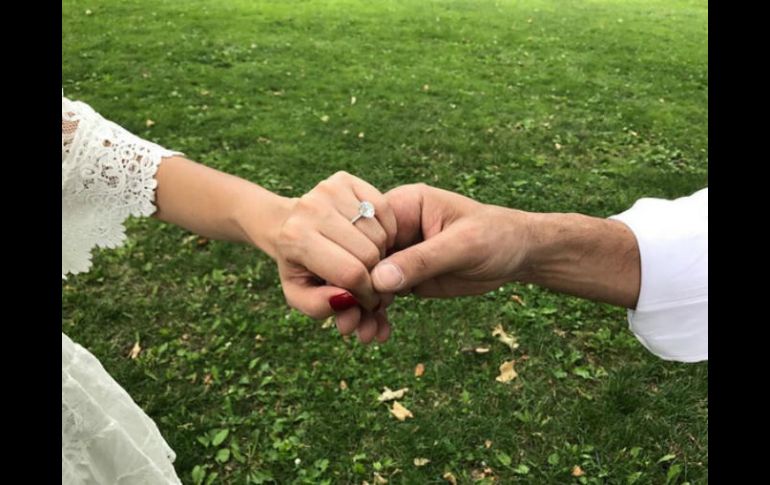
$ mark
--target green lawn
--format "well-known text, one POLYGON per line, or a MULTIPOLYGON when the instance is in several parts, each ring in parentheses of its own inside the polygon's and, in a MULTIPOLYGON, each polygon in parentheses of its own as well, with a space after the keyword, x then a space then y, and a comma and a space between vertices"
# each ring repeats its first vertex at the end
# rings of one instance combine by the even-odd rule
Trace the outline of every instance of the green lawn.
MULTIPOLYGON (((337 170, 348 170, 383 190, 418 180, 492 203, 536 211, 576 211, 604 217, 623 210, 641 196, 684 196, 707 184, 708 144, 707 2, 646 0, 542 1, 321 1, 63 0, 63 86, 66 95, 89 103, 100 113, 141 136, 287 195, 300 195, 337 170)), ((375 483, 375 471, 394 484, 447 484, 441 476, 450 471, 460 483, 615 483, 708 483, 708 367, 662 362, 641 347, 627 329, 624 311, 514 284, 482 297, 443 301, 399 300, 390 308, 395 333, 387 344, 366 347, 286 308, 273 262, 249 247, 202 241, 179 229, 148 219, 129 223, 130 243, 120 250, 97 252, 94 271, 62 282, 63 331, 92 351, 156 422, 178 455, 176 468, 185 483, 375 483), (377 399, 384 386, 410 389, 401 401, 415 417, 399 423, 377 399), (514 357, 519 375, 510 385, 496 382, 499 364, 514 357), (498 323, 518 337, 520 347, 513 352, 490 335, 498 323), (143 350, 134 361, 126 356, 138 339, 143 350), (423 378, 413 376, 418 362, 427 367, 423 378), (486 354, 464 352, 470 347, 489 347, 486 354), (417 468, 414 458, 431 460, 417 468), (572 477, 576 464, 585 475, 572 477)))

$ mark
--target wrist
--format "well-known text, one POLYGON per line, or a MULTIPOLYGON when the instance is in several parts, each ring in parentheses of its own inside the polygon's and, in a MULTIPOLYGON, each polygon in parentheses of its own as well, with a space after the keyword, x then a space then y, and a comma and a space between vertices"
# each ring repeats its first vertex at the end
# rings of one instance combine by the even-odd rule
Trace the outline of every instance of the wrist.
POLYGON ((526 283, 542 284, 544 279, 566 266, 570 266, 569 262, 574 256, 573 246, 575 231, 575 221, 570 219, 571 214, 553 213, 526 213, 526 231, 527 237, 521 270, 516 276, 517 280, 526 283))
POLYGON ((278 235, 284 222, 290 213, 297 199, 280 196, 258 186, 254 185, 252 191, 244 197, 238 198, 238 203, 234 212, 234 219, 244 236, 244 241, 260 249, 272 258, 276 260, 278 235))

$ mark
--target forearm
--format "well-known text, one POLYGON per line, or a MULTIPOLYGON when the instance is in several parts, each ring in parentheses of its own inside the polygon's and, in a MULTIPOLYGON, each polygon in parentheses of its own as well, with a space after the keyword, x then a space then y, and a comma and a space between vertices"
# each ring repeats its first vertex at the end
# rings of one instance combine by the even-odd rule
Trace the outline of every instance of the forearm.
POLYGON ((292 200, 277 195, 250 182, 191 161, 179 156, 165 158, 160 165, 156 177, 158 184, 156 191, 157 211, 154 216, 161 220, 177 225, 208 238, 253 244, 271 256, 275 256, 275 236, 292 205, 292 200))
POLYGON ((514 276, 515 280, 536 284, 552 290, 596 301, 604 302, 628 308, 635 308, 638 298, 640 286, 640 253, 635 236, 626 225, 617 221, 576 214, 546 213, 529 213, 528 218, 529 235, 524 263, 514 276))

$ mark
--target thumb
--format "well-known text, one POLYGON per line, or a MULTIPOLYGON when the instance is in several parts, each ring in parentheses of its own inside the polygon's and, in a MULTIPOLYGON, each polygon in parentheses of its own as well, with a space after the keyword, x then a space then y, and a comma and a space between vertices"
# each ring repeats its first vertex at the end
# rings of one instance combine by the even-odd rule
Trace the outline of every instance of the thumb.
POLYGON ((376 265, 371 274, 375 291, 382 293, 394 293, 417 286, 425 281, 438 276, 458 270, 461 266, 464 259, 460 245, 452 235, 452 231, 447 230, 423 242, 406 248, 393 254, 376 265))

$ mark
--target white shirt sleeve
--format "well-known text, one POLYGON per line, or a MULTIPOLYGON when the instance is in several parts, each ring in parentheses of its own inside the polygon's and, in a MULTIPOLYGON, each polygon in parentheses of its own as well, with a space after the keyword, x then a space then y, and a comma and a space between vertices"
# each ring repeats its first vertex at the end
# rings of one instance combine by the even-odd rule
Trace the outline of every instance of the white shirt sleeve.
POLYGON ((637 201, 629 210, 611 217, 626 224, 634 234, 638 242, 641 261, 641 287, 636 309, 628 312, 630 329, 647 349, 665 360, 692 362, 708 360, 708 187, 688 197, 671 200, 645 198, 637 201))

